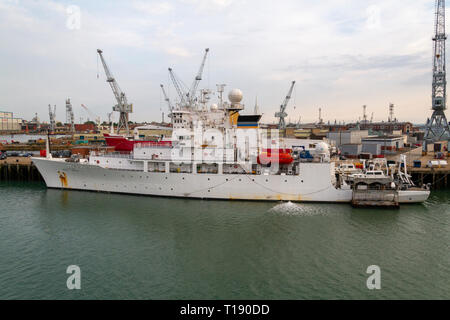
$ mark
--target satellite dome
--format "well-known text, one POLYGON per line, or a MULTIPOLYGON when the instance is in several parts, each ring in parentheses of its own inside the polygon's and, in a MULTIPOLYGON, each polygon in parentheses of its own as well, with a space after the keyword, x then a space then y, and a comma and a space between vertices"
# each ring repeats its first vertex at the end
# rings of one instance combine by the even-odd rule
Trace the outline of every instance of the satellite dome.
POLYGON ((229 92, 228 97, 229 101, 233 104, 238 104, 242 101, 243 97, 243 94, 241 90, 239 89, 233 89, 229 92))
POLYGON ((218 110, 218 105, 216 104, 212 104, 210 108, 211 111, 215 111, 218 110))
POLYGON ((315 153, 318 154, 329 154, 329 145, 327 143, 323 142, 318 142, 315 148, 315 153))

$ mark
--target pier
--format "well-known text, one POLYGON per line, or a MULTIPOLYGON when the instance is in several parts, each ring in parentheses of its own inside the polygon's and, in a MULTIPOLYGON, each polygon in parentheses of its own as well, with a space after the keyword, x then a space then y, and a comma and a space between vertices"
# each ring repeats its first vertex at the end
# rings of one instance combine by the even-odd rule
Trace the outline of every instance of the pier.
POLYGON ((431 184, 431 189, 434 190, 444 189, 449 187, 449 179, 448 177, 450 173, 450 168, 409 168, 409 173, 412 177, 415 184, 420 186, 426 184, 431 184))
POLYGON ((32 162, 30 158, 20 157, 11 157, 4 160, 0 160, 0 181, 10 181, 14 180, 19 181, 43 181, 43 179, 39 172, 32 162))

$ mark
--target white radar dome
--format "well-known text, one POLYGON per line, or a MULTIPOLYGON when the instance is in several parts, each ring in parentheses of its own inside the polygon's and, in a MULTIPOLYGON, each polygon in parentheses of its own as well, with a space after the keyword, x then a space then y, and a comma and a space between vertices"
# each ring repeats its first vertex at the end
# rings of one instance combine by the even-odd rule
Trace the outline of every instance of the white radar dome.
POLYGON ((216 104, 212 104, 210 108, 212 110, 210 111, 214 111, 218 110, 218 105, 216 104))
POLYGON ((238 104, 242 101, 243 97, 243 94, 241 90, 239 89, 233 89, 229 92, 228 97, 229 101, 233 104, 238 104))
POLYGON ((315 148, 315 153, 318 154, 329 154, 329 145, 327 143, 323 142, 318 142, 315 148))

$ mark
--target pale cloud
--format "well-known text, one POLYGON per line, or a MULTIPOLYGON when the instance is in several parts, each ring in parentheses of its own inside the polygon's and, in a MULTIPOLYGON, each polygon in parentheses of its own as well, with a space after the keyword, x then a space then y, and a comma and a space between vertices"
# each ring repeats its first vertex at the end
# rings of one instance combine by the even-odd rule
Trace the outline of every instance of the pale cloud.
POLYGON ((370 5, 366 10, 367 17, 366 24, 366 28, 369 29, 379 29, 381 26, 381 10, 379 6, 375 5, 370 5))
MULTIPOLYGON (((234 0, 181 0, 181 2, 194 6, 198 12, 207 13, 215 12, 220 11, 228 7, 236 1, 234 0)), ((241 0, 242 3, 245 0, 241 0)))
POLYGON ((187 49, 180 47, 169 47, 165 49, 166 53, 177 56, 182 57, 187 57, 191 55, 189 51, 187 49))
POLYGON ((152 15, 164 15, 174 10, 174 8, 172 4, 168 2, 159 2, 155 3, 144 1, 133 1, 132 4, 133 5, 135 9, 144 13, 152 15))

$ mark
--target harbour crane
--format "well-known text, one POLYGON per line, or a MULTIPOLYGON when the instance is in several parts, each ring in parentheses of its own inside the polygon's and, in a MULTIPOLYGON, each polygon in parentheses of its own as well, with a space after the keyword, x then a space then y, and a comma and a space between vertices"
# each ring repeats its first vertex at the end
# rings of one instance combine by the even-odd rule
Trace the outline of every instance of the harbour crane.
POLYGON ((169 109, 169 111, 172 111, 173 107, 172 106, 169 98, 168 95, 167 95, 165 90, 163 84, 160 84, 161 89, 163 93, 165 101, 167 102, 169 109))
POLYGON ((192 107, 195 102, 197 89, 199 84, 202 79, 202 76, 209 48, 205 48, 205 52, 198 71, 189 90, 183 83, 175 74, 172 68, 168 68, 169 73, 170 77, 180 99, 181 106, 192 107), (185 86, 186 90, 183 90, 184 88, 185 86))
POLYGON ((67 100, 66 98, 66 122, 69 126, 70 124, 70 132, 73 133, 75 132, 75 128, 74 124, 75 120, 72 105, 69 97, 67 100))
POLYGON ((185 100, 186 95, 184 91, 182 90, 181 86, 181 82, 174 73, 172 68, 168 68, 169 74, 174 86, 176 90, 178 95, 179 95, 180 101, 181 106, 185 106, 187 103, 186 98, 185 100))
POLYGON ((445 110, 447 109, 446 103, 447 93, 446 88, 447 84, 446 77, 446 42, 447 36, 445 32, 445 0, 436 0, 435 21, 435 35, 433 38, 433 67, 432 90, 432 108, 433 112, 431 118, 427 123, 425 136, 424 139, 425 140, 424 149, 428 144, 445 139, 450 139, 450 127, 445 114, 445 110))
POLYGON ((128 103, 126 95, 120 88, 116 80, 109 69, 102 54, 103 50, 97 49, 99 55, 102 62, 107 79, 106 81, 110 84, 112 90, 116 100, 117 104, 113 106, 113 111, 116 111, 120 113, 120 116, 117 129, 117 133, 119 134, 121 129, 125 129, 128 136, 129 134, 129 128, 128 123, 129 117, 129 113, 132 113, 133 105, 128 103))
POLYGON ((50 132, 54 132, 56 127, 56 119, 55 121, 56 113, 56 106, 55 104, 53 111, 50 104, 48 105, 49 111, 49 115, 50 125, 49 130, 50 132))
POLYGON ((206 60, 208 52, 209 52, 209 48, 206 48, 205 51, 199 70, 192 84, 187 96, 188 100, 188 101, 191 105, 194 101, 196 92, 199 84, 202 79, 202 76, 206 60))
POLYGON ((98 116, 89 109, 86 105, 82 104, 81 103, 81 107, 85 109, 89 115, 93 117, 95 122, 97 126, 98 129, 100 126, 100 124, 101 120, 99 116, 98 116))
POLYGON ((107 113, 108 121, 110 124, 110 133, 113 134, 114 132, 113 114, 113 112, 109 112, 111 113, 107 113))
POLYGON ((292 94, 295 83, 295 81, 292 81, 290 88, 286 96, 284 101, 281 105, 280 107, 280 111, 275 113, 275 117, 279 118, 279 126, 278 124, 279 130, 283 130, 286 128, 286 124, 285 119, 287 117, 287 113, 285 111, 292 94))

